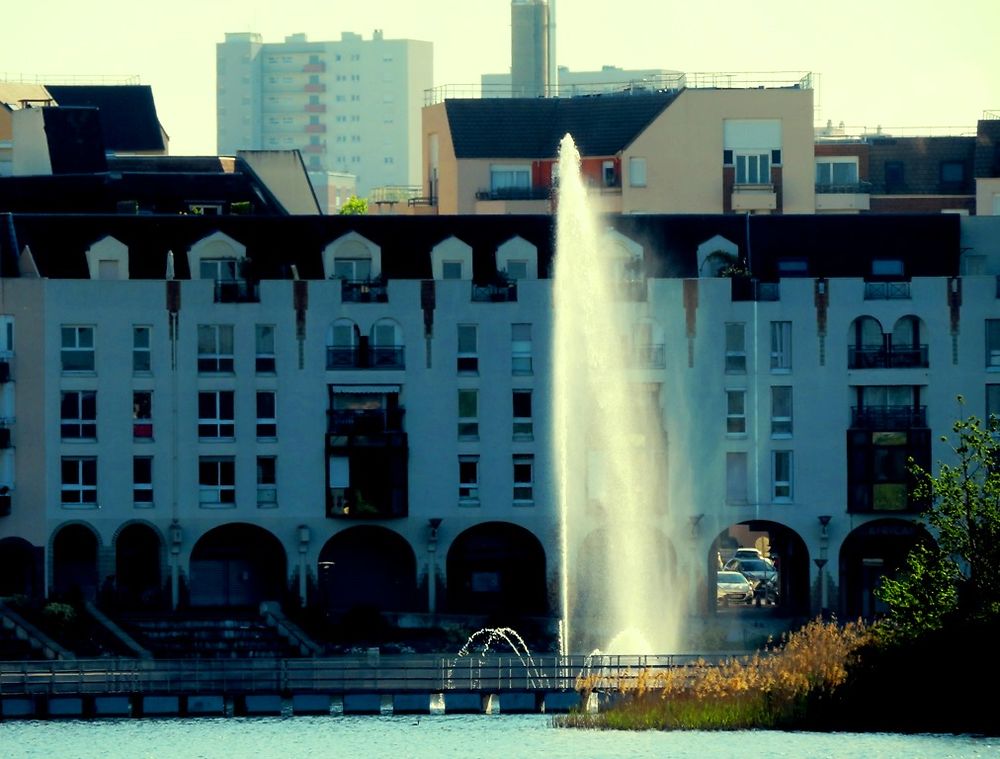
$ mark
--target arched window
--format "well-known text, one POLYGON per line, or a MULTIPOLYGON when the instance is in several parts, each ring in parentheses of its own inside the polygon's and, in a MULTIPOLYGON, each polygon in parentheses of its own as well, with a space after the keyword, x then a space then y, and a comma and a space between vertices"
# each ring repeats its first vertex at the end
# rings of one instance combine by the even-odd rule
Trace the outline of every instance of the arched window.
POLYGON ((338 319, 328 327, 326 342, 327 358, 326 363, 327 369, 351 368, 357 366, 357 350, 359 342, 359 332, 357 326, 349 319, 338 319))

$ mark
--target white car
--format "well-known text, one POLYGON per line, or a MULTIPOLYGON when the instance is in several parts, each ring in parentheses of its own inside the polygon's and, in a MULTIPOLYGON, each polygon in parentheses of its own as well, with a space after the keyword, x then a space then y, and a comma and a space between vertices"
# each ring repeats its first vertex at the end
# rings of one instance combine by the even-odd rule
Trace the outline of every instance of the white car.
POLYGON ((718 571, 717 576, 717 603, 721 605, 740 604, 751 604, 754 594, 754 586, 744 575, 736 571, 718 571))

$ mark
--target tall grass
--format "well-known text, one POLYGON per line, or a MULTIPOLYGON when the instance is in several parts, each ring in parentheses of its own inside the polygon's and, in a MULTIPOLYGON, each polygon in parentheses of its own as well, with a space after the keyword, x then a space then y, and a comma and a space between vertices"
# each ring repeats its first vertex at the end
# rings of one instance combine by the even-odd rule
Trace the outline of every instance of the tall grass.
POLYGON ((849 667, 860 648, 871 640, 871 629, 859 621, 841 625, 816 619, 794 632, 786 634, 757 653, 716 664, 700 661, 690 665, 655 672, 645 669, 613 676, 591 675, 579 679, 577 686, 585 705, 592 693, 602 694, 608 704, 597 712, 580 711, 554 718, 555 726, 615 729, 730 729, 775 728, 793 725, 805 716, 809 700, 825 697, 846 681, 849 667))

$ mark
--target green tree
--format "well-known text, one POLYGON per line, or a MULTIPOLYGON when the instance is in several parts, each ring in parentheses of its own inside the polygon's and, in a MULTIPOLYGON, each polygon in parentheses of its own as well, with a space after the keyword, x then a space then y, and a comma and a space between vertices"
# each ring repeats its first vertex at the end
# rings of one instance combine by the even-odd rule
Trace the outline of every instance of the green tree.
MULTIPOLYGON (((920 544, 909 553, 906 566, 898 578, 885 578, 876 592, 890 609, 882 628, 890 638, 911 638, 942 627, 950 620, 971 622, 995 620, 1000 616, 1000 421, 993 415, 984 423, 974 415, 957 419, 952 428, 953 437, 942 436, 941 441, 949 444, 954 454, 953 463, 939 462, 937 476, 932 475, 911 461, 910 466, 916 480, 915 497, 931 503, 922 520, 936 538, 936 546, 920 544)), ((960 407, 965 400, 958 396, 960 407)))
POLYGON ((351 195, 341 207, 339 211, 339 215, 366 215, 368 212, 368 203, 367 199, 357 197, 356 195, 351 195))

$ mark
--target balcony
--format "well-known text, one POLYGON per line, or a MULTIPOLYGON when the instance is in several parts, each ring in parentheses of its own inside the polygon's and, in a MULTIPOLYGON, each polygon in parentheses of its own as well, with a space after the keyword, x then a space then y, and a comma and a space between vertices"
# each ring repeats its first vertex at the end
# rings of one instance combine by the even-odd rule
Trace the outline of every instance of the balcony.
POLYGON ((927 343, 916 346, 879 345, 875 346, 849 346, 848 369, 888 368, 929 368, 927 343))
POLYGON ((551 193, 551 188, 547 187, 505 187, 507 188, 485 189, 481 189, 475 193, 476 200, 549 200, 551 193))
POLYGON ((357 487, 332 487, 328 489, 327 506, 327 517, 333 519, 361 519, 402 518, 408 515, 406 492, 402 487, 393 487, 381 498, 376 498, 357 487))
POLYGON ((733 186, 731 201, 733 211, 761 211, 777 209, 777 195, 774 185, 769 183, 759 184, 737 184, 733 186))
POLYGON ((321 154, 326 152, 326 148, 325 144, 316 145, 310 144, 304 146, 301 148, 302 152, 308 154, 321 154))
POLYGON ((508 282, 504 282, 481 285, 473 284, 471 297, 473 302, 517 302, 517 284, 515 280, 508 282))
POLYGON ((780 300, 780 288, 778 282, 763 282, 759 280, 746 277, 732 277, 731 282, 731 299, 734 302, 749 301, 764 302, 780 300))
POLYGON ((324 133, 328 130, 325 124, 307 124, 305 127, 305 133, 315 134, 324 133))
POLYGON ((872 188, 870 182, 862 182, 842 184, 815 184, 816 199, 816 211, 870 211, 870 199, 872 188))
POLYGON ((5 384, 11 381, 11 364, 9 360, 5 359, 0 361, 0 384, 5 384))
POLYGON ((214 288, 214 299, 216 303, 259 303, 259 283, 242 280, 235 281, 216 281, 214 288))
POLYGON ((302 67, 302 71, 306 73, 321 73, 326 71, 326 66, 324 62, 315 62, 306 64, 302 67))
POLYGON ((362 436, 367 437, 384 435, 401 434, 403 430, 403 418, 405 410, 400 408, 395 409, 333 410, 328 411, 328 431, 331 436, 340 437, 355 437, 362 436))
POLYGON ((909 282, 865 282, 864 300, 907 300, 911 298, 909 282))
POLYGON ((877 430, 881 431, 908 430, 918 428, 926 428, 926 406, 875 406, 851 407, 851 428, 858 429, 877 430))
POLYGON ((630 366, 634 368, 645 369, 661 369, 665 368, 665 345, 662 343, 651 343, 649 344, 638 344, 633 346, 628 358, 630 366))
POLYGON ((404 346, 380 346, 368 347, 359 345, 342 347, 328 346, 326 368, 330 370, 345 369, 381 369, 396 370, 405 368, 405 351, 404 346))
POLYGON ((322 83, 309 83, 304 86, 303 90, 308 93, 322 93, 326 91, 326 85, 322 83))
POLYGON ((326 104, 318 103, 312 103, 304 105, 304 111, 307 113, 318 113, 316 114, 326 113, 327 109, 326 104))
POLYGON ((380 280, 355 280, 341 279, 341 301, 347 303, 388 303, 388 294, 386 284, 380 280))

